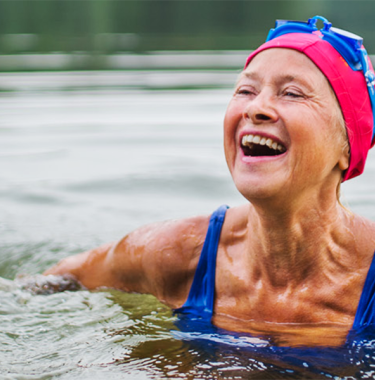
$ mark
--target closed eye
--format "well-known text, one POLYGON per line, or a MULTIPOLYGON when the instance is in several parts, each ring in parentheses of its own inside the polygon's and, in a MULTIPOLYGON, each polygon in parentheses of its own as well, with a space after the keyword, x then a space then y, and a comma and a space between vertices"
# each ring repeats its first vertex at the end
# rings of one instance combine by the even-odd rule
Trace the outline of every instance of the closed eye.
POLYGON ((243 95, 251 95, 254 93, 248 90, 240 90, 236 93, 243 95))
POLYGON ((284 93, 285 96, 287 96, 295 98, 304 97, 301 94, 293 92, 287 91, 289 92, 284 93))
POLYGON ((241 85, 236 89, 235 94, 238 95, 252 96, 256 94, 256 90, 252 87, 254 86, 245 85, 241 85))

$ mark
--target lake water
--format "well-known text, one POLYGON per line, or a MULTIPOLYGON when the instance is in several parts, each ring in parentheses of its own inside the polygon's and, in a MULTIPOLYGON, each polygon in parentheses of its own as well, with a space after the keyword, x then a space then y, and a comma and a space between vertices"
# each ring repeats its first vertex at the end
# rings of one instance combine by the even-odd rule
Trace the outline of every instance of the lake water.
MULTIPOLYGON (((84 291, 39 295, 23 289, 18 275, 37 275, 62 258, 119 238, 141 225, 156 221, 210 213, 221 204, 233 206, 243 203, 232 182, 225 163, 222 146, 222 121, 238 72, 228 70, 174 71, 140 71, 0 74, 0 233, 0 379, 170 379, 329 378, 375 378, 375 334, 357 338, 342 347, 307 349, 274 347, 269 341, 245 336, 233 336, 223 331, 190 333, 179 327, 171 310, 150 296, 107 291, 84 291)), ((343 185, 344 201, 353 210, 375 221, 375 151, 370 154, 365 175, 343 185)))

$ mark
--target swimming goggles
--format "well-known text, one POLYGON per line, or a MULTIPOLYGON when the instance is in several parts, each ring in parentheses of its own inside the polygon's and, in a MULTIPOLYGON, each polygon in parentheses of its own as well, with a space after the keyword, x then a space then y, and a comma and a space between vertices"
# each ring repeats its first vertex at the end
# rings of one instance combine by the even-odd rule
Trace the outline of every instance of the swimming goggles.
POLYGON ((316 16, 311 18, 306 22, 283 20, 277 20, 275 28, 270 30, 266 41, 268 41, 285 34, 294 33, 301 33, 316 34, 322 39, 330 43, 340 54, 354 71, 362 71, 366 81, 371 103, 373 114, 373 134, 372 139, 374 139, 375 133, 375 77, 374 73, 370 68, 368 61, 368 55, 366 50, 363 46, 363 38, 349 32, 333 27, 331 23, 325 18, 321 16, 316 16), (323 21, 323 27, 319 30, 316 25, 318 20, 323 21))

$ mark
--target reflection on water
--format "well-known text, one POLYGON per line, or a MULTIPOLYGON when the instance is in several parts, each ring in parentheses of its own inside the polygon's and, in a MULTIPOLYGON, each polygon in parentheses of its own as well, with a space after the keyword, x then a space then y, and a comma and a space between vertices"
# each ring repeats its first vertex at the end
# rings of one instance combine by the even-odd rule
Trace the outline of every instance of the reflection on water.
POLYGON ((2 379, 34 378, 39 379, 104 379, 120 379, 123 375, 130 379, 154 379, 173 378, 210 379, 214 378, 227 379, 245 378, 264 379, 278 378, 309 379, 342 378, 350 379, 371 378, 374 359, 375 341, 369 340, 353 341, 338 348, 322 347, 313 348, 299 347, 279 347, 271 345, 267 337, 259 338, 225 332, 210 326, 198 325, 194 333, 191 326, 186 329, 172 314, 170 309, 160 303, 152 296, 122 293, 115 291, 89 292, 85 291, 57 293, 49 296, 33 295, 17 286, 17 282, 0 283, 1 306, 0 311, 2 327, 0 334, 0 345, 2 379))
MULTIPOLYGON (((222 121, 237 71, 161 72, 134 71, 122 73, 50 73, 1 75, 0 112, 0 277, 0 323, 0 377, 6 379, 104 379, 134 378, 139 379, 181 378, 326 378, 333 377, 372 378, 375 342, 369 339, 334 349, 297 349, 274 347, 266 337, 234 337, 220 331, 193 334, 178 327, 170 310, 151 297, 110 291, 90 292, 85 291, 57 293, 47 296, 34 294, 22 288, 21 280, 11 281, 17 274, 37 274, 63 257, 121 237, 127 232, 145 223, 197 214, 209 214, 221 204, 237 205, 243 202, 233 185, 226 167, 222 146, 222 121)), ((354 211, 375 220, 375 156, 372 152, 365 175, 342 186, 346 201, 354 211)))

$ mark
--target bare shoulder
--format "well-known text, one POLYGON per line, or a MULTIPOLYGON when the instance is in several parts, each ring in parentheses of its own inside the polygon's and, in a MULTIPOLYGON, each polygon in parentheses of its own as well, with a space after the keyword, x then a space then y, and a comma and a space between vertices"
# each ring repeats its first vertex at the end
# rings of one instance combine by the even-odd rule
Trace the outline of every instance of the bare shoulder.
POLYGON ((360 216, 356 216, 356 220, 355 225, 359 235, 364 239, 370 243, 373 247, 375 250, 375 222, 364 217, 360 216))
POLYGON ((357 250, 365 255, 373 256, 375 249, 375 222, 368 219, 362 216, 352 213, 347 213, 347 221, 348 235, 352 235, 355 239, 357 246, 357 250))
POLYGON ((143 249, 141 250, 152 252, 152 256, 156 258, 158 254, 162 254, 164 259, 169 259, 172 261, 178 261, 177 257, 182 255, 189 259, 195 256, 196 250, 202 245, 209 221, 209 216, 196 216, 190 218, 160 222, 143 226, 130 233, 117 243, 114 249, 114 253, 120 256, 125 252, 128 256, 135 250, 143 249))
POLYGON ((130 233, 113 246, 108 258, 114 265, 112 269, 114 273, 122 282, 124 290, 151 293, 164 302, 172 306, 179 306, 186 297, 192 281, 204 241, 209 221, 209 216, 198 216, 179 220, 167 221, 144 226, 130 233))
POLYGON ((236 242, 237 238, 241 238, 245 234, 247 233, 247 226, 249 214, 250 206, 248 203, 243 205, 239 206, 228 209, 223 227, 221 235, 221 244, 232 244, 236 242))

